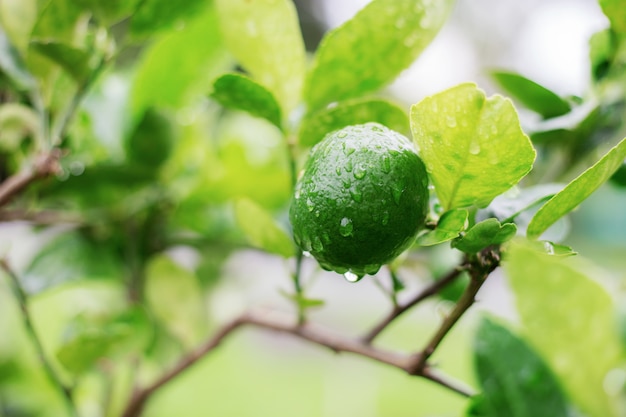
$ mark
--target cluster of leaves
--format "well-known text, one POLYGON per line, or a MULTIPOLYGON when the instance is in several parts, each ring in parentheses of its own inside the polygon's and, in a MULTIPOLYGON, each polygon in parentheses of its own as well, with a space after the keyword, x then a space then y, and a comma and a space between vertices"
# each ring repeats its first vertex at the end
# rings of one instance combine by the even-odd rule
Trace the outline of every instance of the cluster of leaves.
MULTIPOLYGON (((482 251, 494 248, 504 253, 504 269, 516 298, 520 326, 484 318, 476 332, 474 352, 476 374, 482 394, 473 397, 465 415, 489 417, 534 415, 608 417, 623 413, 623 387, 605 390, 612 373, 623 372, 624 344, 614 332, 617 325, 613 303, 605 289, 568 256, 575 252, 551 238, 550 228, 609 180, 624 186, 626 147, 622 117, 625 107, 626 17, 619 1, 599 1, 612 26, 591 38, 592 91, 586 99, 558 95, 518 74, 498 70, 492 76, 515 101, 543 119, 529 136, 522 131, 514 102, 499 95, 488 97, 475 84, 465 83, 424 99, 407 111, 379 95, 380 90, 418 57, 446 21, 454 1, 374 0, 347 22, 325 35, 309 66, 295 8, 291 0, 190 0, 181 5, 162 0, 100 2, 96 0, 11 0, 0 3, 0 180, 25 170, 40 153, 63 149, 60 172, 23 192, 3 211, 42 223, 70 223, 71 227, 56 234, 20 273, 21 285, 30 298, 49 291, 84 291, 95 303, 63 321, 63 341, 47 347, 69 388, 97 374, 110 384, 128 383, 107 358, 130 364, 140 361, 156 364, 197 345, 206 335, 205 297, 220 276, 220 262, 233 250, 249 244, 286 259, 297 258, 293 293, 285 293, 304 317, 308 309, 322 305, 323 301, 308 298, 301 283, 301 255, 275 213, 284 209, 305 153, 329 132, 345 126, 375 121, 413 138, 433 185, 430 229, 418 236, 415 249, 445 244, 475 263, 482 251), (180 246, 200 256, 189 266, 175 262, 170 253, 180 246), (237 137, 254 138, 254 152, 265 146, 268 154, 256 160, 248 155, 251 147, 237 137), (125 93, 110 96, 121 84, 125 93)), ((19 387, 22 376, 8 372, 0 383, 19 387)), ((403 289, 393 267, 392 299, 403 289)))

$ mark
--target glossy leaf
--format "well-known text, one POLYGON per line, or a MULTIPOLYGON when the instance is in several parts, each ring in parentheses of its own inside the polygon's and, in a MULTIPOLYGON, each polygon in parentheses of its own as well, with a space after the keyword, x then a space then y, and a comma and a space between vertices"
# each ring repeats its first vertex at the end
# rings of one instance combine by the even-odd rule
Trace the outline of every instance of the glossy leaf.
POLYGON ((626 9, 622 0, 599 0, 600 5, 604 13, 608 17, 611 24, 611 28, 616 32, 622 34, 626 34, 626 9))
POLYGON ((431 246, 448 241, 458 237, 460 233, 466 229, 468 225, 468 211, 464 209, 454 209, 443 214, 440 218, 435 229, 419 236, 418 237, 416 243, 421 246, 431 246))
POLYGON ((195 13, 201 13, 202 8, 207 2, 203 0, 187 0, 183 1, 161 0, 146 0, 140 2, 139 6, 130 19, 129 35, 135 38, 142 38, 153 34, 158 31, 162 31, 186 24, 192 17, 195 13))
POLYGON ((465 235, 452 243, 453 247, 467 253, 476 253, 489 246, 501 244, 513 238, 517 231, 516 225, 512 223, 501 224, 496 218, 491 218, 475 224, 465 235))
POLYGON ((264 87, 245 76, 238 74, 225 74, 216 80, 214 84, 214 91, 210 95, 224 106, 230 108, 245 111, 256 117, 264 118, 279 128, 281 128, 281 111, 279 105, 273 95, 264 87))
POLYGON ((130 95, 131 108, 134 118, 140 117, 145 109, 152 106, 170 108, 181 108, 192 99, 202 97, 209 89, 215 77, 224 70, 229 62, 217 29, 217 17, 212 10, 208 9, 184 25, 183 29, 163 36, 149 47, 139 61, 130 95))
POLYGON ((322 140, 326 134, 350 125, 362 124, 369 122, 377 122, 393 130, 406 135, 409 130, 409 121, 406 112, 397 106, 387 101, 372 99, 355 99, 340 102, 335 105, 308 114, 302 121, 299 133, 299 140, 302 145, 312 146, 322 140))
POLYGON ((572 401, 576 402, 583 412, 590 417, 617 417, 613 404, 603 387, 607 373, 621 363, 623 353, 619 338, 616 333, 615 310, 610 296, 598 283, 586 275, 586 267, 574 258, 555 257, 521 242, 516 242, 508 247, 503 264, 511 287, 514 292, 524 336, 546 360, 559 378, 572 401))
POLYGON ((85 280, 108 279, 119 279, 122 275, 120 260, 116 257, 111 249, 102 245, 97 245, 85 238, 77 232, 67 232, 55 238, 43 247, 34 258, 23 276, 23 285, 26 291, 31 294, 39 293, 47 289, 70 282, 85 280))
POLYGON ((35 87, 35 81, 31 74, 30 74, 18 52, 10 42, 1 26, 0 29, 0 69, 12 82, 17 89, 22 90, 29 90, 35 87))
POLYGON ((480 412, 468 415, 491 417, 535 417, 539 416, 562 417, 569 417, 568 404, 556 377, 540 356, 524 341, 502 326, 489 319, 482 319, 474 340, 475 368, 483 393, 479 406, 480 412))
POLYGON ((59 42, 35 40, 31 42, 31 48, 50 59, 59 65, 79 83, 83 82, 89 75, 91 70, 89 64, 90 56, 88 52, 59 42))
POLYGON ((516 73, 501 71, 495 71, 491 74, 499 84, 511 95, 527 108, 539 114, 546 119, 560 116, 568 113, 571 109, 570 104, 555 93, 541 85, 516 73))
POLYGON ((294 4, 291 0, 215 0, 220 19, 220 26, 227 46, 242 66, 250 73, 252 78, 273 93, 279 103, 284 114, 288 115, 300 101, 306 61, 304 45, 294 4))
POLYGON ((440 201, 446 210, 474 205, 480 207, 485 207, 498 195, 506 191, 519 182, 531 169, 536 155, 528 137, 522 132, 517 114, 510 100, 497 95, 489 98, 473 84, 463 84, 426 98, 411 108, 411 126, 414 139, 433 182, 440 201))
POLYGON ((176 263, 166 255, 158 255, 150 259, 146 267, 145 290, 145 296, 151 312, 168 328, 170 332, 188 347, 193 347, 198 343, 206 327, 204 303, 200 286, 197 277, 191 272, 176 263))
POLYGON ((4 0, 0 2, 0 25, 4 30, 13 45, 24 55, 27 49, 31 33, 37 17, 37 0, 4 0))
POLYGON ((267 211, 251 200, 247 199, 240 199, 235 204, 235 216, 240 227, 245 234, 252 245, 268 252, 280 255, 286 258, 293 256, 295 252, 294 246, 291 239, 287 234, 275 221, 267 211))
POLYGON ((595 164, 580 175, 544 204, 535 215, 528 226, 527 232, 527 236, 531 238, 537 238, 554 223, 581 203, 610 178, 618 169, 622 164, 626 156, 626 138, 608 152, 595 164))
POLYGON ((350 20, 326 34, 315 55, 312 69, 307 78, 305 89, 305 99, 311 109, 318 109, 331 102, 359 96, 364 93, 374 91, 390 82, 412 63, 432 40, 443 25, 453 4, 451 0, 430 1, 420 0, 374 0, 369 3, 350 20))

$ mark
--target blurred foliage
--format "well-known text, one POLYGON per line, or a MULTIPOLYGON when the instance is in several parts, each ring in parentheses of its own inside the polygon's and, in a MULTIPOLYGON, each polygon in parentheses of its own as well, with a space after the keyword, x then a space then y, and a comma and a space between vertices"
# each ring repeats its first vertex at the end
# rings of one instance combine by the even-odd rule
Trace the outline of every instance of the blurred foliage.
MULTIPOLYGON (((623 193, 626 182, 626 114, 626 34, 623 2, 615 0, 598 1, 612 25, 590 38, 591 90, 583 97, 563 97, 521 74, 505 70, 492 71, 495 80, 513 100, 487 95, 474 84, 465 83, 427 98, 408 109, 399 108, 381 90, 420 55, 447 20, 453 1, 374 0, 350 20, 326 34, 317 50, 307 57, 293 1, 195 0, 190 1, 0 0, 0 188, 7 178, 30 169, 38 156, 57 148, 62 154, 59 173, 39 180, 0 209, 0 220, 21 214, 35 243, 16 269, 47 357, 72 392, 82 416, 118 416, 136 383, 151 380, 201 341, 248 298, 228 270, 228 260, 253 245, 268 263, 279 258, 287 276, 301 274, 286 218, 288 200, 308 151, 328 133, 349 125, 375 121, 413 137, 433 183, 428 228, 409 252, 394 262, 388 291, 393 302, 413 287, 403 274, 428 283, 444 275, 462 255, 471 260, 485 248, 501 247, 505 274, 515 298, 518 324, 484 318, 476 329, 452 333, 436 357, 452 374, 473 381, 481 393, 468 401, 424 381, 408 380, 394 370, 352 358, 298 359, 275 340, 243 335, 172 383, 148 405, 145 415, 259 415, 259 409, 272 415, 416 415, 620 417, 626 413, 626 342, 623 318, 623 272, 619 280, 573 257, 578 246, 593 246, 599 216, 604 230, 623 235, 618 209, 595 217, 584 201, 593 191, 623 193), (513 103, 536 114, 538 123, 524 133, 513 103), (576 227, 568 242, 566 216, 581 204, 576 227)), ((62 416, 67 414, 57 390, 47 379, 23 327, 20 307, 11 295, 8 277, 0 270, 0 416, 62 416)), ((315 312, 333 308, 332 294, 288 288, 289 280, 274 291, 275 299, 315 312)), ((432 330, 413 317, 391 342, 413 347, 432 330)), ((0 227, 0 258, 10 257, 24 245, 8 228, 0 227)), ((458 301, 470 278, 466 274, 436 295, 442 304, 458 301)), ((381 310, 368 302, 355 328, 381 310)), ((623 260, 623 246, 601 250, 623 260)), ((311 274, 304 290, 323 279, 311 274)), ((353 305, 334 299, 346 312, 353 305)), ((293 351, 310 358, 307 348, 293 351)))

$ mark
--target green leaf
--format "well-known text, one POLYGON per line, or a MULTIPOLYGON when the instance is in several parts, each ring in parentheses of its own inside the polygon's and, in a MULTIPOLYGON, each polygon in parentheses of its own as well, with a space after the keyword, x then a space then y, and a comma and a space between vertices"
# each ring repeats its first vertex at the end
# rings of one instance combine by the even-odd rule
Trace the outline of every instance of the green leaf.
POLYGON ((432 40, 443 25, 453 4, 452 0, 429 1, 423 0, 374 0, 369 3, 350 20, 325 35, 315 55, 313 66, 306 80, 305 97, 310 109, 318 109, 331 102, 359 96, 367 92, 375 91, 391 81, 413 62, 432 40))
POLYGON ((570 104, 555 93, 531 80, 515 73, 503 71, 495 71, 491 74, 499 84, 510 94, 522 104, 529 109, 539 114, 546 119, 560 116, 568 113, 571 109, 570 104))
POLYGON ((554 183, 544 183, 525 188, 521 188, 515 187, 504 193, 496 197, 486 209, 478 211, 477 218, 482 219, 490 217, 495 217, 503 223, 511 222, 515 219, 518 227, 527 226, 519 218, 521 214, 537 206, 542 202, 546 201, 562 189, 563 185, 554 183))
POLYGON ((75 0, 54 0, 45 2, 45 6, 40 3, 40 12, 32 32, 31 37, 41 39, 52 40, 70 45, 74 43, 76 35, 76 28, 77 22, 83 12, 79 6, 75 2, 75 0))
POLYGON ((58 350, 56 356, 60 363, 69 371, 78 375, 92 368, 97 361, 107 355, 120 342, 132 334, 132 328, 102 329, 91 328, 76 335, 72 338, 64 343, 58 350))
POLYGON ((193 99, 202 97, 209 89, 215 77, 224 70, 229 62, 217 29, 217 18, 215 12, 208 8, 194 19, 188 22, 182 30, 169 33, 160 38, 145 51, 138 64, 130 94, 131 111, 135 119, 141 116, 147 107, 181 108, 193 99))
POLYGON ((87 239, 78 232, 72 231, 58 236, 43 247, 36 255, 23 275, 23 285, 26 291, 31 294, 36 294, 50 288, 70 282, 85 280, 118 279, 122 276, 121 263, 111 248, 95 243, 87 239))
POLYGON ((577 206, 588 197, 611 177, 622 164, 626 156, 626 138, 608 152, 595 164, 584 172, 565 187, 565 188, 555 195, 542 206, 531 220, 527 230, 527 236, 530 238, 537 238, 554 223, 577 206))
POLYGON ((13 45, 24 55, 27 49, 32 30, 37 18, 37 0, 4 0, 0 2, 0 25, 4 30, 13 45))
POLYGON ((292 257, 295 252, 294 246, 291 239, 283 229, 278 226, 278 225, 268 212, 256 203, 249 199, 240 199, 235 204, 235 215, 238 223, 252 245, 271 253, 277 254, 286 258, 292 257))
POLYGON ((482 400, 480 404, 480 413, 468 414, 489 417, 535 417, 539 416, 562 417, 570 417, 567 401, 555 376, 543 360, 529 345, 505 328, 491 320, 483 318, 476 334, 474 344, 476 372, 483 390, 482 400))
POLYGON ((226 107, 245 111, 257 117, 263 118, 281 129, 281 110, 273 95, 264 87, 245 76, 238 74, 225 74, 216 80, 214 84, 214 90, 211 96, 226 107))
POLYGON ((451 240, 458 237, 461 232, 467 228, 468 224, 468 211, 464 209, 454 209, 444 213, 440 218, 435 229, 419 236, 416 241, 419 246, 431 246, 451 240))
POLYGON ((577 403, 585 414, 591 417, 617 417, 614 405, 603 386, 607 373, 619 365, 623 358, 623 351, 616 330, 615 308, 609 294, 595 281, 586 275, 587 267, 575 259, 551 256, 521 241, 512 243, 507 249, 503 265, 515 297, 525 339, 529 341, 545 359, 561 381, 570 398, 577 403))
POLYGON ((498 195, 506 191, 522 179, 531 170, 536 154, 529 139, 522 131, 517 114, 510 100, 497 95, 486 99, 485 93, 474 85, 467 83, 426 98, 411 108, 411 126, 414 139, 433 182, 440 201, 446 210, 473 205, 484 208, 498 195))
MULTIPOLYGON (((104 1, 100 0, 71 0, 76 6, 81 8, 84 11, 93 14, 99 21, 102 26, 109 26, 116 23, 132 14, 141 2, 140 0, 108 0, 104 1)), ((171 2, 175 4, 179 2, 171 2)))
POLYGON ((325 303, 325 301, 320 299, 313 299, 305 297, 301 294, 291 294, 284 291, 280 291, 280 294, 300 307, 304 309, 319 307, 323 306, 325 303))
POLYGON ((501 244, 513 238, 517 231, 516 225, 512 223, 501 224, 496 218, 490 218, 476 224, 471 228, 467 232, 463 237, 459 238, 452 243, 453 247, 466 253, 475 253, 489 246, 501 244))
POLYGON ((31 43, 31 48, 50 59, 59 65, 79 83, 82 83, 90 75, 91 69, 89 63, 91 57, 87 51, 70 46, 59 42, 43 40, 33 40, 31 43))
POLYGON ((393 130, 406 135, 409 130, 409 121, 405 111, 388 101, 371 99, 355 99, 340 102, 333 106, 328 107, 306 115, 301 124, 299 134, 299 140, 302 145, 312 146, 322 140, 326 134, 350 125, 362 124, 369 122, 377 122, 393 130))
POLYGON ((36 84, 34 79, 27 69, 21 57, 16 49, 10 42, 5 33, 0 26, 0 69, 12 82, 15 87, 20 90, 29 90, 35 87, 36 84))
POLYGON ((626 33, 626 9, 622 0, 599 0, 600 5, 605 15, 608 17, 611 24, 611 28, 617 33, 624 34, 626 33))
POLYGON ((182 1, 160 0, 146 0, 139 3, 139 7, 131 17, 129 31, 129 35, 134 38, 143 38, 162 30, 171 29, 177 26, 186 24, 194 14, 202 12, 202 7, 208 3, 204 0, 188 0, 182 1))
POLYGON ((145 276, 145 296, 151 312, 168 328, 170 332, 188 347, 195 347, 200 340, 206 327, 205 310, 201 288, 195 274, 177 264, 165 254, 159 254, 150 259, 146 265, 145 276))
POLYGON ((34 138, 35 143, 41 143, 40 132, 40 118, 32 108, 22 104, 16 103, 7 103, 0 106, 0 132, 2 132, 2 139, 0 142, 0 150, 15 152, 20 145, 23 139, 29 136, 34 138))
POLYGON ((294 3, 289 0, 215 0, 220 19, 220 25, 226 44, 243 68, 250 73, 252 78, 272 92, 280 104, 284 115, 288 115, 300 101, 306 62, 305 50, 294 3))

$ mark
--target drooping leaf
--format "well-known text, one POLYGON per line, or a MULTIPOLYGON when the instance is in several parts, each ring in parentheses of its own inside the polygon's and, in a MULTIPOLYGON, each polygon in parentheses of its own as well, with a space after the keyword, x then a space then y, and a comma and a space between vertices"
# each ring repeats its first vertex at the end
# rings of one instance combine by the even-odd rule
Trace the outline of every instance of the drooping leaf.
POLYGON ((220 19, 220 26, 227 46, 242 66, 250 73, 252 78, 272 92, 281 106, 284 115, 288 115, 300 101, 305 64, 305 50, 294 3, 289 0, 215 0, 220 19))
POLYGON ((457 249, 467 253, 475 253, 489 246, 501 244, 513 238, 517 231, 516 225, 512 223, 501 224, 496 218, 490 218, 476 224, 468 230, 466 234, 454 241, 452 245, 457 249))
POLYGON ((83 82, 89 75, 91 69, 89 63, 90 59, 90 55, 87 51, 73 47, 63 43, 53 41, 35 40, 31 42, 31 48, 50 59, 59 65, 79 83, 83 82))
POLYGON ((0 2, 0 25, 4 30, 11 42, 23 56, 27 49, 30 35, 37 18, 37 0, 4 0, 0 2))
POLYGON ((315 55, 313 66, 306 80, 305 99, 311 109, 315 110, 331 102, 359 96, 364 93, 374 91, 390 82, 412 63, 432 40, 443 25, 453 4, 451 0, 430 1, 422 0, 374 0, 368 4, 351 19, 325 35, 315 55))
POLYGON ((489 319, 483 318, 476 333, 474 345, 476 371, 483 393, 480 404, 480 413, 468 414, 489 417, 535 417, 540 416, 569 417, 568 404, 556 377, 540 356, 524 341, 502 326, 489 319))
POLYGON ((603 11, 608 18, 611 24, 611 28, 616 32, 622 34, 626 34, 626 9, 622 0, 599 0, 600 5, 603 11))
POLYGON ((36 255, 23 275, 23 285, 25 290, 31 294, 39 293, 47 289, 73 281, 105 279, 119 279, 122 275, 121 262, 110 248, 102 245, 97 245, 93 242, 85 238, 77 232, 67 232, 54 239, 43 247, 36 255))
POLYGON ((208 91, 214 78, 226 68, 229 61, 226 55, 217 27, 217 18, 215 12, 208 8, 195 18, 189 21, 182 30, 169 33, 160 38, 148 48, 140 59, 130 94, 131 111, 135 119, 141 116, 146 108, 153 106, 178 109, 188 103, 192 98, 201 97, 208 91))
POLYGON ((147 0, 139 2, 139 7, 133 14, 130 19, 129 35, 134 38, 141 38, 146 37, 160 31, 171 29, 176 26, 184 25, 191 19, 194 14, 198 13, 207 2, 203 0, 188 0, 182 1, 160 0, 147 0))
POLYGON ((464 209, 454 209, 443 214, 440 218, 435 229, 419 236, 418 237, 416 243, 421 246, 431 246, 451 240, 459 236, 460 233, 467 228, 468 222, 468 211, 464 209))
POLYGON ((414 140, 430 174, 440 201, 446 210, 474 205, 480 207, 485 207, 498 195, 506 191, 521 180, 531 170, 536 154, 528 137, 522 132, 517 114, 510 100, 497 95, 489 98, 473 84, 463 84, 427 98, 411 107, 411 126, 414 140))
POLYGON ((0 29, 0 69, 12 82, 17 89, 22 90, 29 90, 35 87, 35 81, 32 75, 30 74, 18 52, 10 42, 1 26, 0 29))
POLYGON ((238 224, 246 235, 252 245, 268 252, 277 254, 286 258, 293 256, 295 252, 293 243, 291 239, 287 234, 263 208, 251 200, 247 199, 240 199, 235 204, 235 214, 238 224))
POLYGON ((508 246, 503 265, 511 287, 514 292, 524 336, 545 359, 562 383, 570 399, 576 403, 587 416, 594 417, 617 417, 613 402, 603 387, 607 373, 621 363, 623 353, 619 338, 616 333, 615 310, 610 296, 598 283, 586 275, 586 265, 575 262, 577 258, 552 256, 520 241, 508 246))
POLYGON ((504 71, 495 71, 491 74, 499 84, 512 96, 529 109, 539 114, 546 119, 560 116, 568 113, 571 109, 571 105, 565 100, 552 91, 537 83, 516 73, 504 71))
POLYGON ((226 107, 245 111, 256 117, 264 118, 279 128, 281 128, 281 112, 280 107, 273 95, 266 88, 247 77, 239 74, 225 74, 216 80, 214 84, 214 90, 211 96, 226 107))
POLYGON ((554 223, 577 206, 588 197, 611 177, 622 164, 626 156, 626 138, 608 152, 595 164, 571 182, 542 206, 531 220, 527 230, 527 236, 530 238, 537 238, 554 223))
POLYGON ((145 296, 151 312, 168 328, 170 332, 188 347, 192 347, 196 345, 204 333, 206 325, 204 303, 200 285, 196 276, 191 272, 176 263, 166 255, 160 254, 150 259, 146 267, 145 290, 145 296))
POLYGON ((341 102, 323 109, 307 114, 301 124, 299 134, 299 142, 306 146, 312 146, 322 140, 326 134, 350 125, 362 124, 369 122, 377 122, 399 133, 405 134, 409 133, 409 121, 406 112, 397 106, 385 100, 369 99, 354 99, 341 102))

